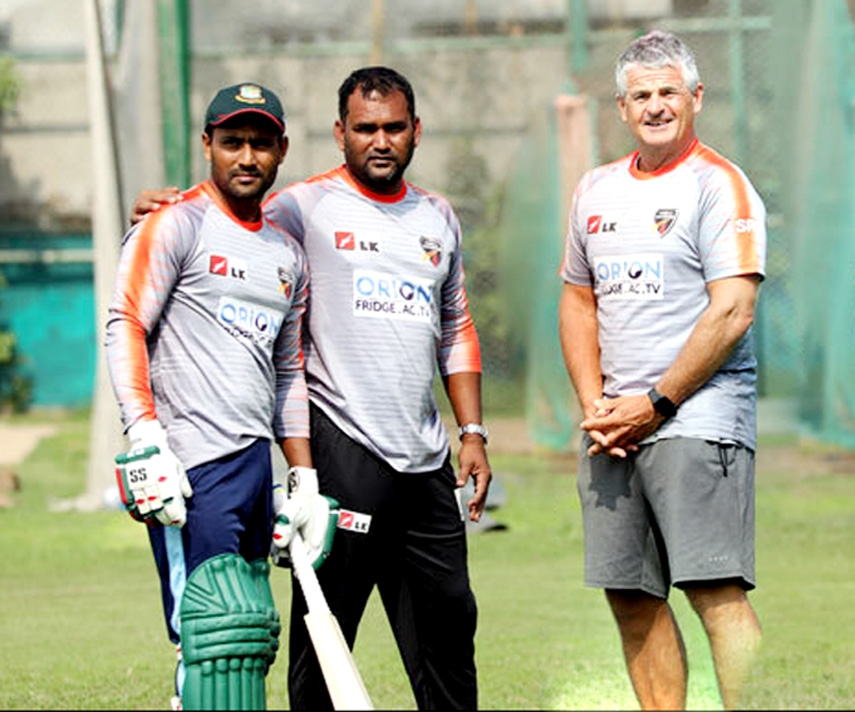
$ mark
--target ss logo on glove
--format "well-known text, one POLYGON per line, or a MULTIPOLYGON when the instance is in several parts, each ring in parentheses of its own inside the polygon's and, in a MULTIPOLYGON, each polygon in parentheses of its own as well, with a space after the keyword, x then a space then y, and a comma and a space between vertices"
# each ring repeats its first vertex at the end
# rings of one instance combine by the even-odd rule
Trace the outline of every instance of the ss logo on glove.
POLYGON ((139 467, 135 468, 129 468, 126 473, 128 482, 132 484, 139 484, 147 482, 148 477, 147 472, 145 467, 139 467))

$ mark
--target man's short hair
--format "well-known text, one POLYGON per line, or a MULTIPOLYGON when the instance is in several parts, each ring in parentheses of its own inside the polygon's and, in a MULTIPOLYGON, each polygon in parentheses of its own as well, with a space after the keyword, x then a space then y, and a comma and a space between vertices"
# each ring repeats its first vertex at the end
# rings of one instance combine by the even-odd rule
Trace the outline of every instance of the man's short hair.
POLYGON ((656 69, 671 66, 681 69, 684 81, 688 89, 693 93, 697 90, 700 80, 694 54, 687 44, 675 35, 666 31, 654 30, 634 40, 622 53, 616 62, 615 73, 616 90, 619 97, 625 96, 627 89, 627 73, 630 67, 638 66, 650 69, 656 69))
POLYGON ((344 122, 348 112, 348 101, 351 95, 358 89, 362 91, 362 96, 366 97, 375 91, 385 97, 397 90, 401 91, 405 96, 411 120, 415 122, 415 100, 413 88, 408 80, 402 75, 393 69, 382 66, 370 66, 355 70, 349 75, 341 85, 338 92, 339 102, 339 119, 344 122))

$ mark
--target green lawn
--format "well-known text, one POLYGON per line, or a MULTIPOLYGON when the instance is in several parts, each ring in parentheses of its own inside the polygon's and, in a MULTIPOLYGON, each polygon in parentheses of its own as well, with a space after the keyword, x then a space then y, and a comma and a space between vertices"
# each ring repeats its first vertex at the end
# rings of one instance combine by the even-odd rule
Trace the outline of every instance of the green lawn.
MULTIPOLYGON (((86 417, 61 418, 59 435, 44 441, 19 470, 23 489, 14 495, 15 507, 0 512, 0 709, 168 709, 174 657, 165 635, 156 577, 143 528, 121 512, 49 513, 47 499, 80 494, 84 483, 89 435, 86 417)), ((625 674, 615 628, 601 592, 582 587, 582 533, 569 457, 493 456, 491 465, 508 494, 508 504, 492 514, 509 529, 471 535, 471 570, 480 612, 477 647, 481 706, 485 709, 637 709, 625 674)), ((855 703, 855 601, 855 477, 840 466, 831 468, 822 454, 803 462, 793 454, 780 465, 758 468, 758 590, 751 594, 765 631, 764 649, 743 702, 747 709, 851 709, 855 703)), ((389 629, 377 600, 372 599, 354 654, 375 704, 380 709, 415 709, 389 629)), ((705 638, 680 593, 672 599, 684 631, 690 659, 690 709, 720 709, 705 638)), ((269 707, 287 708, 285 677, 287 649, 282 650, 269 678, 269 707)), ((274 571, 274 591, 281 611, 287 610, 291 586, 286 572, 274 571)))

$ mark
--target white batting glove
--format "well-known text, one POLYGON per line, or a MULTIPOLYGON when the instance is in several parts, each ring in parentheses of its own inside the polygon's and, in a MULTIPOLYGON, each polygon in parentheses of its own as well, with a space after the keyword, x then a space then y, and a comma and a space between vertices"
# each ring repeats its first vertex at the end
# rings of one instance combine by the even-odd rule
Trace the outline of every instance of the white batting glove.
POLYGON ((192 496, 192 489, 183 466, 168 446, 165 432, 157 420, 138 421, 128 429, 131 450, 116 457, 116 476, 122 500, 132 517, 139 520, 155 520, 166 526, 182 527, 187 517, 185 498, 192 496))
POLYGON ((316 469, 303 467, 292 467, 288 472, 288 484, 274 483, 274 525, 271 557, 276 565, 286 567, 292 565, 288 549, 296 533, 300 534, 306 546, 309 559, 316 570, 329 555, 340 512, 337 500, 319 494, 316 469))

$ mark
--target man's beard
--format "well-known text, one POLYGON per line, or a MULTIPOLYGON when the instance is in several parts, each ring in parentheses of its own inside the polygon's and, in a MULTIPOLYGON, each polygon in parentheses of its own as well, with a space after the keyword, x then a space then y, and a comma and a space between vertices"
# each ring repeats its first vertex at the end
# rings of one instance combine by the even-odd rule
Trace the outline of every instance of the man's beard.
POLYGON ((245 174, 258 179, 262 181, 251 186, 244 186, 234 181, 237 176, 242 174, 236 174, 230 175, 226 185, 219 187, 223 193, 231 198, 239 200, 261 200, 265 194, 275 181, 276 175, 274 173, 265 177, 262 172, 245 174))
POLYGON ((382 157, 395 162, 395 168, 390 172, 380 176, 372 175, 368 167, 368 159, 363 165, 357 165, 352 156, 352 151, 345 139, 345 160, 348 168, 361 184, 373 191, 381 193, 387 192, 390 186, 396 186, 403 178, 405 172, 412 159, 415 148, 415 139, 411 138, 403 160, 391 155, 382 157))

